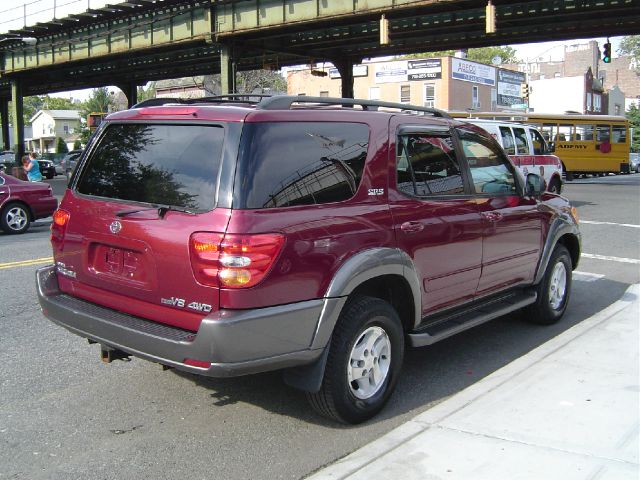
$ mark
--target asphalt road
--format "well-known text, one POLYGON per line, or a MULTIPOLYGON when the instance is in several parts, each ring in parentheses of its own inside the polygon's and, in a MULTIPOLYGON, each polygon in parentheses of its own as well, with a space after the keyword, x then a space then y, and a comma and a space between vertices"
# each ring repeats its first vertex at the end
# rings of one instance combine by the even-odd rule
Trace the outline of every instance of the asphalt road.
MULTIPOLYGON (((98 348, 47 321, 40 312, 35 295, 34 272, 50 255, 47 222, 39 222, 22 236, 0 235, 0 462, 0 479, 175 479, 298 479, 349 453, 468 386, 619 299, 629 284, 640 282, 640 174, 573 181, 566 185, 565 194, 579 210, 584 237, 583 258, 574 279, 574 288, 567 314, 559 325, 544 327, 529 325, 512 316, 501 318, 427 348, 409 351, 397 390, 383 414, 362 426, 348 427, 333 424, 312 413, 302 393, 284 386, 277 373, 222 380, 201 378, 173 371, 164 371, 157 365, 141 360, 101 364, 98 348)), ((62 194, 64 179, 51 180, 56 194, 62 194)))

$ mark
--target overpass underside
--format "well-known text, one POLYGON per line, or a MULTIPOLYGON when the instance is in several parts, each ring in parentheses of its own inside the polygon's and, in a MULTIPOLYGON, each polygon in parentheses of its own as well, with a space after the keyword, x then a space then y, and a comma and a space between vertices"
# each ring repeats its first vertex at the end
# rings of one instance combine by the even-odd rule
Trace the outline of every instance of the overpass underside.
MULTIPOLYGON (((12 98, 14 110, 20 110, 20 97, 115 84, 124 90, 131 104, 135 103, 136 86, 152 80, 221 73, 224 92, 234 91, 235 71, 278 67, 330 60, 340 69, 343 80, 343 92, 352 92, 351 65, 369 57, 529 42, 640 33, 640 0, 586 0, 492 1, 496 8, 496 33, 485 33, 485 0, 330 0, 131 0, 125 2, 0 34, 0 113, 5 141, 7 102, 12 98), (383 14, 389 21, 389 44, 380 45, 380 19, 383 14), (16 37, 36 37, 37 45, 27 46, 16 37)), ((17 137, 12 145, 22 145, 17 137)))

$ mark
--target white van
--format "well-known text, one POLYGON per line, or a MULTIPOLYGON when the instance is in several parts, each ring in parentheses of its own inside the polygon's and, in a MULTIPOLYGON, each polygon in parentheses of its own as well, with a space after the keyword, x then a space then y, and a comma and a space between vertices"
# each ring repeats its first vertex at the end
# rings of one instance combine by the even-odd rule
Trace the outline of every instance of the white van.
POLYGON ((541 175, 545 180, 548 192, 560 193, 562 189, 562 164, 559 158, 551 153, 548 145, 538 130, 532 126, 510 122, 465 118, 464 121, 474 124, 484 129, 499 142, 512 161, 522 172, 525 176, 529 173, 536 173, 541 175))

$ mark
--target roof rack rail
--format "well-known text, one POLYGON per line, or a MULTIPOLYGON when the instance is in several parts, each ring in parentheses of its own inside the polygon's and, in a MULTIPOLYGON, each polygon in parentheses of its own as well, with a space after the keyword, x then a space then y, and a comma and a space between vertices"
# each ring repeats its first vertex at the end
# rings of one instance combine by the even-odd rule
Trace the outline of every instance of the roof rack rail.
POLYGON ((257 109, 268 110, 290 110, 293 103, 308 103, 326 105, 361 106, 363 110, 371 110, 376 111, 379 107, 399 109, 405 111, 411 111, 428 113, 436 117, 451 118, 447 112, 438 109, 398 103, 371 100, 344 98, 301 96, 291 96, 281 95, 277 96, 272 96, 263 100, 257 104, 257 109))
POLYGON ((211 103, 215 104, 232 103, 237 104, 239 103, 255 105, 267 98, 272 96, 265 94, 228 94, 224 95, 220 95, 195 98, 162 97, 145 100, 134 105, 132 108, 137 108, 159 106, 170 104, 183 104, 187 105, 203 103, 211 103))

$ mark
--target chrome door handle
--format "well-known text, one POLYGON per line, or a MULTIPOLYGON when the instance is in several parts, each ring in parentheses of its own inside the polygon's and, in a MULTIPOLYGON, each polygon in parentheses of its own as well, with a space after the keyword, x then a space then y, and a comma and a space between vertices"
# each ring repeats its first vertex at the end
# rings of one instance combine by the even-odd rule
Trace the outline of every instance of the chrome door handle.
POLYGON ((424 225, 422 223, 416 222, 404 222, 406 223, 401 224, 400 228, 402 232, 409 233, 416 233, 421 231, 424 229, 424 225))

